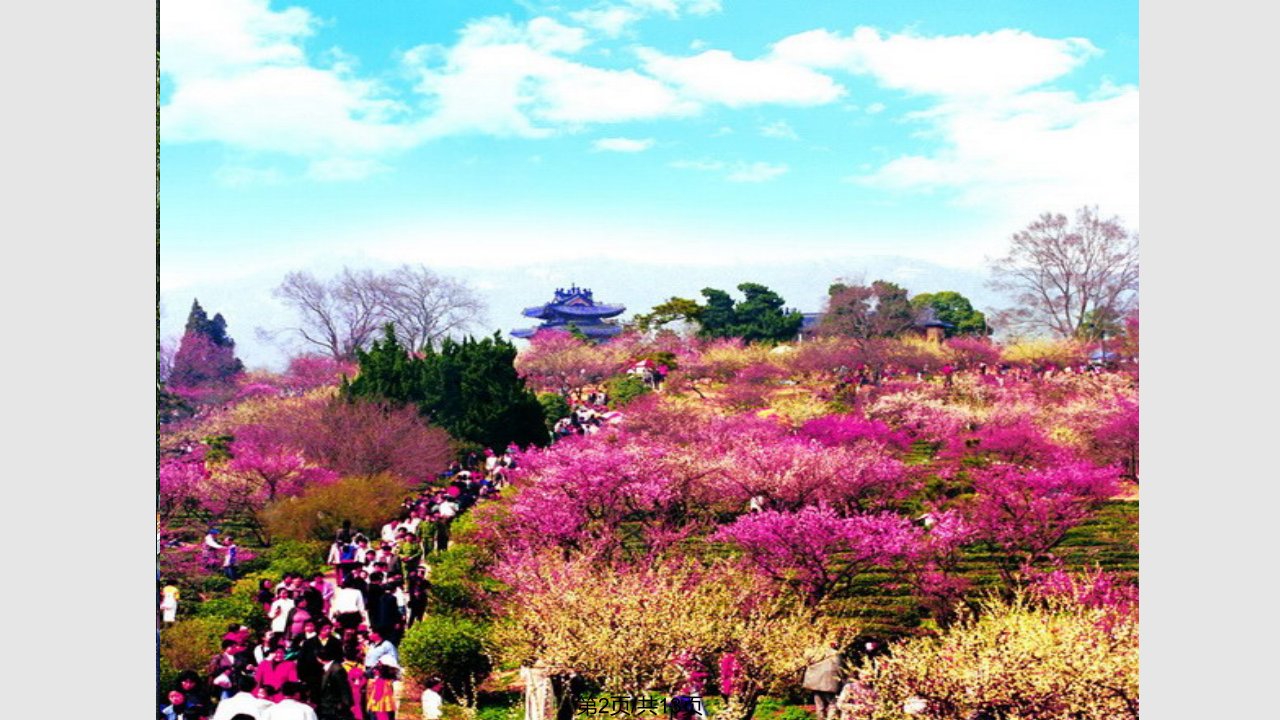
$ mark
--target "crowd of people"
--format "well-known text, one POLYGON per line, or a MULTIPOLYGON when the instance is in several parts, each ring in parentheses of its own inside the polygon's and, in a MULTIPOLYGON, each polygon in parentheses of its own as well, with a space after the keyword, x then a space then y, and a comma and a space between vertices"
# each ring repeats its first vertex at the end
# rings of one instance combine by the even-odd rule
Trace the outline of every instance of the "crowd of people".
MULTIPOLYGON (((203 674, 189 669, 178 676, 157 716, 163 720, 394 720, 403 692, 398 646, 408 627, 425 617, 430 597, 430 570, 427 555, 448 549, 452 521, 481 499, 499 494, 516 462, 511 450, 499 455, 491 451, 465 458, 467 468, 455 461, 438 479, 442 482, 403 502, 396 517, 380 527, 373 541, 345 520, 335 534, 327 560, 332 569, 309 577, 287 572, 279 580, 263 579, 256 597, 268 622, 267 629, 256 635, 246 625, 232 624, 221 639, 221 651, 210 660, 203 674)), ((213 528, 204 539, 207 562, 218 565, 229 578, 236 579, 236 541, 213 528)), ((441 718, 443 682, 438 678, 428 679, 422 698, 424 720, 441 718)), ((160 593, 161 621, 166 624, 175 621, 179 588, 168 583, 160 593)))

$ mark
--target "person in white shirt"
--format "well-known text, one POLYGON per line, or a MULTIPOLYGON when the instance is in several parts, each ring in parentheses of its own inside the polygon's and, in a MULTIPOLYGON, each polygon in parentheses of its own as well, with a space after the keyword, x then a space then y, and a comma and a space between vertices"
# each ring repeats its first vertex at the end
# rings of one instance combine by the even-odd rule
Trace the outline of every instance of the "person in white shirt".
POLYGON ((218 703, 216 710, 211 720, 230 720, 239 714, 245 714, 257 720, 266 720, 265 711, 274 706, 271 701, 254 696, 254 690, 258 687, 255 679, 249 676, 245 676, 240 679, 238 693, 218 703))
POLYGON ((301 683, 292 681, 287 681, 282 685, 281 692, 285 697, 262 715, 262 720, 319 720, 316 711, 308 705, 297 700, 303 687, 301 683))
POLYGON ((366 626, 369 622, 363 595, 359 589, 355 587, 353 581, 348 579, 334 595, 330 608, 330 617, 336 623, 347 629, 355 629, 362 621, 366 626))
POLYGON ((277 597, 266 614, 271 621, 271 630, 278 635, 283 635, 288 631, 290 619, 290 612, 295 608, 295 602, 289 587, 281 587, 277 592, 277 597))
POLYGON ((437 678, 433 678, 428 681, 427 686, 422 695, 421 703, 423 720, 440 720, 442 713, 443 698, 440 692, 443 688, 443 682, 437 678))
POLYGON ((392 520, 383 525, 380 532, 382 542, 387 543, 394 543, 396 539, 396 531, 399 525, 399 521, 395 520, 392 520))

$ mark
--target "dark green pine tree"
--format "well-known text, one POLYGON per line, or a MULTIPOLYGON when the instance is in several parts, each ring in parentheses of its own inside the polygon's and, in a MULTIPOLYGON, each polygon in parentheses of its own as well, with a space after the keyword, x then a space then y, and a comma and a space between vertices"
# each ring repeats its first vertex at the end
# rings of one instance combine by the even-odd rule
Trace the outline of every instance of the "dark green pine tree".
POLYGON ((373 344, 369 351, 358 351, 360 372, 355 380, 343 383, 342 394, 349 399, 370 398, 401 405, 413 404, 433 423, 443 428, 458 440, 481 447, 502 448, 513 442, 520 445, 545 445, 548 440, 541 405, 516 372, 514 366, 516 348, 496 335, 479 341, 469 338, 460 342, 445 338, 438 350, 428 344, 420 357, 412 355, 395 339, 394 328, 388 326, 382 340, 373 344))
POLYGON ((778 294, 767 287, 758 283, 744 282, 736 287, 744 296, 743 300, 735 303, 725 291, 712 288, 704 288, 701 293, 707 300, 707 305, 699 311, 698 319, 701 326, 699 334, 705 337, 739 337, 749 342, 783 342, 795 339, 804 318, 798 311, 784 309, 785 302, 778 294))
POLYGON ((188 318, 184 335, 174 358, 174 364, 167 384, 178 387, 193 387, 229 381, 243 371, 243 364, 235 355, 235 343, 227 333, 225 320, 219 312, 210 320, 199 302, 195 300, 188 318))

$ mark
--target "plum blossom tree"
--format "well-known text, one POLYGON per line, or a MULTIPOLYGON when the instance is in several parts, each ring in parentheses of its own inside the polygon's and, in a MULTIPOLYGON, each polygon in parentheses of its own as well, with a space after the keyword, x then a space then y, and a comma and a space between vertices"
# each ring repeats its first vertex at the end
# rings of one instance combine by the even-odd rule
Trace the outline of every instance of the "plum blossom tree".
POLYGON ((346 476, 373 476, 387 472, 402 479, 429 480, 445 469, 454 454, 454 445, 446 431, 427 424, 413 407, 399 407, 368 400, 346 401, 335 399, 306 416, 294 426, 291 436, 294 443, 310 461, 346 476))
POLYGON ((175 512, 194 509, 199 506, 201 497, 200 490, 208 481, 208 474, 202 451, 195 451, 176 457, 164 457, 160 464, 158 476, 158 509, 162 520, 168 520, 175 512))
POLYGON ((687 560, 672 560, 618 567, 583 561, 566 564, 549 561, 531 568, 515 583, 507 604, 513 621, 500 629, 500 642, 517 659, 537 658, 553 666, 570 667, 601 682, 608 691, 642 694, 653 687, 674 692, 685 680, 689 659, 700 659, 704 664, 723 653, 733 651, 738 667, 731 696, 722 716, 731 720, 750 719, 759 696, 768 689, 780 689, 804 664, 804 651, 836 636, 840 629, 831 618, 815 614, 794 595, 723 563, 704 565, 687 560))
POLYGON ((712 535, 712 541, 730 542, 742 548, 747 565, 776 582, 794 587, 803 594, 809 606, 818 606, 825 599, 845 588, 854 577, 870 569, 893 567, 919 554, 922 533, 904 517, 891 513, 841 517, 828 508, 809 506, 794 512, 769 511, 745 515, 712 535))
POLYGON ((606 436, 580 436, 565 439, 549 449, 522 453, 516 481, 523 486, 510 509, 509 545, 514 548, 531 548, 546 544, 562 548, 566 553, 590 551, 608 556, 621 551, 629 529, 636 533, 638 528, 660 526, 669 519, 670 506, 674 499, 671 480, 661 462, 662 453, 654 441, 614 432, 606 436))
POLYGON ((797 509, 808 504, 824 503, 843 512, 893 505, 909 495, 915 485, 904 464, 881 446, 860 445, 827 447, 814 440, 797 436, 776 421, 749 415, 739 415, 716 421, 708 427, 707 449, 722 467, 721 473, 707 477, 715 497, 706 499, 738 504, 739 510, 753 498, 761 497, 771 509, 797 509))
POLYGON ((1046 468, 1032 469, 1000 463, 972 472, 975 494, 971 519, 979 537, 1003 551, 1001 573, 1012 583, 1022 568, 1043 559, 1062 541, 1068 531, 1083 521, 1104 501, 1117 491, 1118 470, 1113 467, 1098 467, 1087 462, 1065 460, 1046 468))
POLYGON ((287 369, 281 381, 284 388, 291 392, 300 393, 328 385, 336 385, 343 376, 354 376, 357 366, 353 363, 339 361, 327 356, 312 354, 305 354, 291 358, 287 369))
POLYGON ((566 397, 572 392, 590 384, 599 383, 609 376, 622 370, 627 359, 612 343, 598 344, 582 340, 566 332, 540 330, 530 340, 530 344, 517 355, 515 364, 517 371, 537 389, 555 391, 566 397))
POLYGON ((809 437, 828 447, 854 445, 864 442, 905 451, 910 447, 910 441, 905 433, 892 430, 884 422, 850 414, 828 414, 805 422, 798 429, 799 434, 809 437))
POLYGON ((230 446, 231 459, 212 466, 201 493, 203 505, 216 516, 235 516, 242 519, 262 544, 270 544, 271 538, 262 512, 269 503, 280 497, 296 495, 308 486, 331 483, 339 477, 337 472, 310 464, 300 451, 281 443, 273 433, 259 426, 240 427, 230 446))

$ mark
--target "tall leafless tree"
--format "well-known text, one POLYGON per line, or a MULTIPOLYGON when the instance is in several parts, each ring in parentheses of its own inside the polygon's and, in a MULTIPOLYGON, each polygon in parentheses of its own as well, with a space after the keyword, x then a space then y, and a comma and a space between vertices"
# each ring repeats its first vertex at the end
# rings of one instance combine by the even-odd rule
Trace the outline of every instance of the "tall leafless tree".
POLYGON ((1118 218, 1103 219, 1095 206, 1078 209, 1072 222, 1065 215, 1047 213, 1013 236, 1008 254, 992 263, 989 287, 1009 294, 1017 305, 998 314, 998 323, 1013 331, 1046 330, 1060 337, 1076 336, 1090 316, 1120 317, 1137 307, 1139 275, 1138 234, 1127 230, 1118 218))
POLYGON ((397 337, 406 347, 419 348, 424 344, 470 328, 483 316, 485 305, 467 285, 455 279, 435 274, 423 266, 406 265, 387 273, 345 268, 335 277, 325 282, 306 272, 290 272, 274 293, 298 313, 300 324, 292 329, 306 342, 321 348, 336 359, 347 361, 355 359, 357 349, 366 348, 378 335, 380 328, 388 322, 395 324, 397 337))
POLYGON ((375 276, 369 271, 355 272, 345 268, 338 276, 328 281, 324 281, 307 272, 298 271, 289 273, 274 294, 297 312, 301 323, 294 329, 303 340, 324 349, 334 358, 342 360, 354 360, 356 349, 365 347, 384 321, 385 313, 381 296, 372 285, 375 276))
POLYGON ((483 320, 486 309, 485 305, 470 287, 461 281, 436 274, 424 266, 403 265, 383 277, 388 316, 395 326, 398 340, 407 347, 416 349, 471 328, 483 320))

